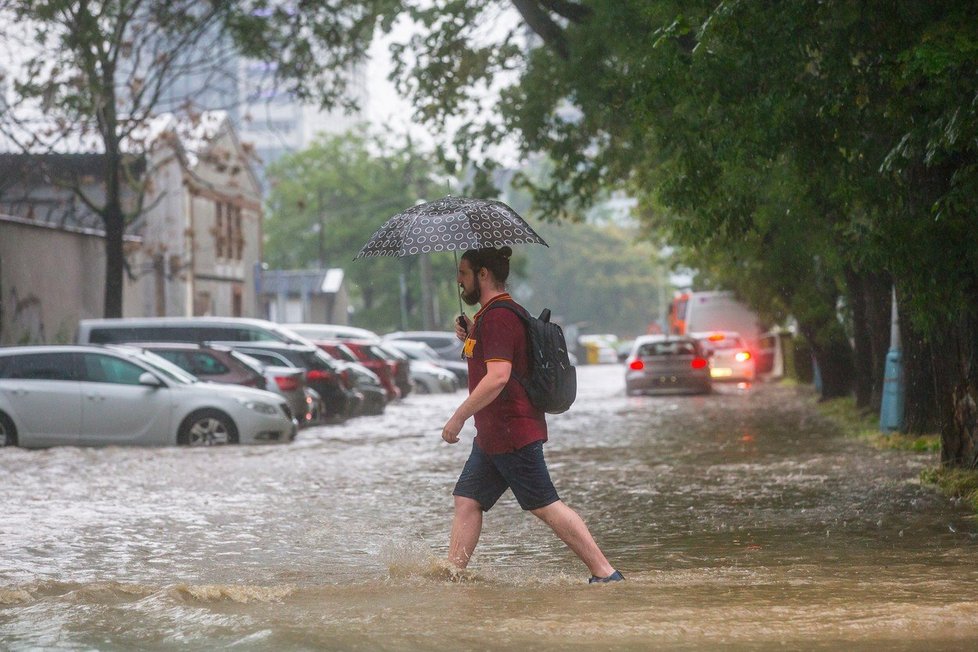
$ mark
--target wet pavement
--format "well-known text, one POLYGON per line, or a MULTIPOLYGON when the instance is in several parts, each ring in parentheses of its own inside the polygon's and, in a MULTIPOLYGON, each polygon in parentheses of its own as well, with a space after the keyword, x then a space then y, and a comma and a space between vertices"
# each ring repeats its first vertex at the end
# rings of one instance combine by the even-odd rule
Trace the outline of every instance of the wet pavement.
POLYGON ((507 496, 486 516, 484 537, 462 582, 449 580, 444 564, 451 513, 451 488, 469 449, 470 426, 456 447, 440 442, 440 427, 464 395, 410 396, 383 415, 305 431, 289 446, 200 449, 0 449, 3 494, 0 528, 0 649, 294 649, 298 650, 837 649, 974 649, 978 644, 977 524, 972 514, 918 483, 919 471, 936 463, 936 456, 876 450, 842 436, 816 410, 809 389, 769 384, 722 387, 710 396, 625 397, 621 366, 580 367, 580 398, 570 412, 552 418, 547 458, 561 497, 584 517, 608 557, 629 579, 616 585, 587 586, 587 571, 546 528, 507 496))

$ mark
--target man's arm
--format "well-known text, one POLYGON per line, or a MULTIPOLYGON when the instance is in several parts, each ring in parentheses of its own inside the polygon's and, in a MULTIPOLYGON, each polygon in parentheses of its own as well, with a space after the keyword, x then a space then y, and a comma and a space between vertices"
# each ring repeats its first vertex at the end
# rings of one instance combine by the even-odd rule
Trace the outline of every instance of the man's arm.
POLYGON ((487 371, 486 375, 477 385, 463 403, 459 406, 443 428, 442 437, 446 442, 454 444, 459 441, 459 433, 467 419, 491 403, 502 391, 509 380, 512 369, 512 362, 501 360, 493 360, 486 363, 487 371))

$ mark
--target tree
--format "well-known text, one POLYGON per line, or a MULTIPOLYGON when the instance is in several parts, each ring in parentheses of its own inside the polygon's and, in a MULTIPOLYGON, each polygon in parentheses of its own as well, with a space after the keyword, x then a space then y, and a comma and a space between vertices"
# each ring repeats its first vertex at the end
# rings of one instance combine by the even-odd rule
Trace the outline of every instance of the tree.
POLYGON ((103 223, 106 235, 105 316, 121 316, 124 261, 122 243, 126 227, 141 211, 148 175, 131 175, 151 145, 147 128, 158 112, 173 111, 193 118, 195 95, 222 75, 233 74, 238 54, 277 62, 277 81, 298 98, 318 98, 325 106, 341 102, 345 78, 336 71, 364 56, 378 21, 391 2, 321 2, 297 12, 291 5, 260 0, 246 2, 177 0, 0 0, 3 39, 9 50, 26 59, 20 70, 6 71, 12 82, 6 109, 0 117, 0 132, 23 153, 64 152, 81 141, 100 155, 100 193, 87 193, 76 175, 65 175, 53 168, 46 170, 52 182, 70 189, 103 223), (177 81, 190 79, 203 84, 172 98, 177 81))
MULTIPOLYGON (((399 145, 391 134, 375 135, 359 132, 338 136, 323 136, 309 148, 284 157, 269 168, 268 175, 271 187, 268 200, 265 260, 271 266, 285 268, 340 266, 346 270, 356 307, 354 318, 357 324, 383 332, 397 329, 421 328, 422 320, 418 281, 421 259, 416 256, 401 259, 382 257, 354 261, 354 257, 376 229, 393 214, 418 202, 433 199, 432 193, 440 194, 439 186, 434 180, 435 164, 409 140, 399 145), (401 281, 407 282, 404 308, 408 315, 402 315, 401 281)), ((439 305, 451 310, 454 302, 454 264, 450 255, 431 256, 439 305)))
MULTIPOLYGON (((456 56, 458 43, 487 3, 456 2, 414 15, 425 23, 445 27, 417 37, 412 44, 424 50, 400 70, 422 116, 439 124, 503 73, 514 81, 502 92, 493 119, 472 121, 457 132, 456 147, 467 154, 472 145, 515 133, 525 152, 546 151, 555 164, 551 182, 534 189, 545 214, 559 218, 572 205, 586 205, 609 187, 626 186, 644 201, 646 221, 664 229, 694 257, 715 258, 735 248, 751 282, 795 291, 777 293, 789 312, 813 325, 805 330, 823 356, 848 357, 847 336, 855 337, 861 401, 879 393, 888 280, 896 285, 904 322, 921 344, 916 351, 932 357, 946 464, 978 465, 978 376, 975 365, 978 267, 976 263, 976 105, 972 82, 978 74, 978 34, 968 4, 949 0, 927 3, 812 1, 786 3, 631 1, 617 2, 513 2, 542 41, 521 47, 515 34, 456 56)), ((916 416, 927 413, 912 394, 907 405, 916 416)))

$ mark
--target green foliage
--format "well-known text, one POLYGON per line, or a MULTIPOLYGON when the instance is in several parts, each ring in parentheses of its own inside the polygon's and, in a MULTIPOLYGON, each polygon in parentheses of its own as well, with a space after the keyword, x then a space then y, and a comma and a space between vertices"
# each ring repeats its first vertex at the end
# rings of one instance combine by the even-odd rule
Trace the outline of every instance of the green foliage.
POLYGON ((898 433, 881 433, 879 426, 879 415, 872 411, 858 410, 852 397, 846 397, 823 401, 818 404, 819 412, 831 420, 846 436, 862 439, 876 448, 884 450, 895 450, 922 453, 937 453, 940 449, 940 435, 910 436, 898 433))
MULTIPOLYGON (((323 136, 309 148, 284 157, 269 168, 270 191, 267 202, 265 261, 271 268, 292 269, 316 268, 322 259, 323 267, 343 267, 355 310, 353 320, 357 325, 384 332, 404 328, 421 328, 419 272, 419 257, 392 258, 377 257, 353 261, 355 256, 373 233, 392 215, 421 201, 434 199, 443 194, 440 186, 431 180, 435 168, 430 156, 418 151, 410 140, 399 145, 391 134, 374 136, 360 132, 339 136, 323 136), (408 291, 408 322, 402 325, 400 310, 400 275, 404 273, 408 291)), ((457 305, 454 289, 455 267, 451 253, 431 256, 441 314, 446 328, 457 305)))
POLYGON ((610 224, 602 225, 577 223, 573 224, 543 224, 535 227, 551 247, 525 251, 529 261, 525 284, 532 290, 524 303, 537 312, 548 306, 564 325, 578 324, 582 333, 615 333, 622 337, 631 337, 645 333, 651 321, 660 321, 672 292, 668 292, 663 266, 656 264, 656 249, 649 243, 637 242, 635 230, 610 224))
POLYGON ((950 498, 964 499, 973 511, 978 511, 978 471, 971 469, 934 468, 923 471, 920 476, 922 482, 935 486, 940 490, 942 494, 950 498))

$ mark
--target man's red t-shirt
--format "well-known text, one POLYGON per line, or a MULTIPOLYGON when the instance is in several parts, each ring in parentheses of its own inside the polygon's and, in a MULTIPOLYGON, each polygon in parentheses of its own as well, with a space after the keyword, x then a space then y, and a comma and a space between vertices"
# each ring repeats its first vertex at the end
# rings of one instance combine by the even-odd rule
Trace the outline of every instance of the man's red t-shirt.
POLYGON ((513 301, 508 293, 502 293, 486 303, 475 316, 475 323, 465 344, 469 375, 469 392, 473 391, 487 373, 486 362, 497 360, 509 361, 513 366, 509 381, 493 402, 475 414, 474 419, 477 432, 475 443, 487 454, 509 453, 539 440, 547 441, 547 426, 544 412, 535 408, 517 378, 527 376, 529 362, 526 327, 518 316, 506 308, 489 309, 496 301, 513 301))

